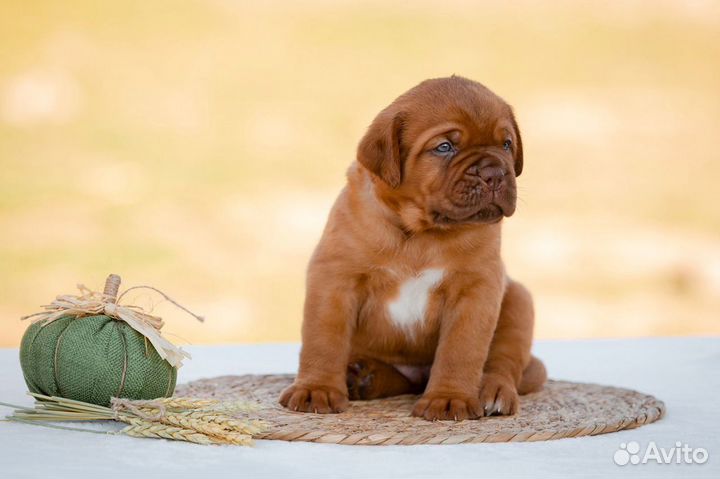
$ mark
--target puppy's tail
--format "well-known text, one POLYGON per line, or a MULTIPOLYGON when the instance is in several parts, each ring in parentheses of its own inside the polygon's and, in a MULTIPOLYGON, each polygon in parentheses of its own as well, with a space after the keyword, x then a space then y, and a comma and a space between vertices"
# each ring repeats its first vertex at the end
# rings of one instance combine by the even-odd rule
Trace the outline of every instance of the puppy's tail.
POLYGON ((539 359, 534 356, 531 356, 530 360, 523 373, 518 389, 518 393, 522 395, 534 392, 540 391, 547 379, 547 372, 545 366, 539 359))

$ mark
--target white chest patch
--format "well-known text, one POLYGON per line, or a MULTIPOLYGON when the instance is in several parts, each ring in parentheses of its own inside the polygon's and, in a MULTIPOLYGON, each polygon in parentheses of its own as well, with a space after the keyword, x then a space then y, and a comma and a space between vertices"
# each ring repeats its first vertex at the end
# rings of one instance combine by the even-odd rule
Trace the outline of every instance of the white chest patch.
POLYGON ((444 273, 444 269, 426 269, 417 276, 406 281, 401 285, 398 296, 388 304, 388 310, 392 321, 395 325, 404 329, 409 328, 423 321, 425 316, 429 295, 433 287, 435 286, 442 280, 444 273))

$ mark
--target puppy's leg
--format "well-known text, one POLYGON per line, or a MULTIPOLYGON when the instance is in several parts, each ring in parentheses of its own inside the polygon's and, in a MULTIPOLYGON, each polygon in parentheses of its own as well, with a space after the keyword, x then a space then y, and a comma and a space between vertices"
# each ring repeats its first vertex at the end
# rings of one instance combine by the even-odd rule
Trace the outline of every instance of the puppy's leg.
POLYGON ((534 356, 531 356, 529 364, 525 368, 519 385, 518 386, 518 394, 523 395, 542 390, 544 385, 548 378, 546 369, 541 360, 534 356))
POLYGON ((482 371, 479 365, 485 364, 493 334, 497 324, 502 296, 501 279, 492 277, 470 278, 459 275, 445 280, 454 285, 453 292, 446 297, 447 313, 441 322, 439 340, 426 389, 423 395, 414 406, 412 415, 423 417, 428 420, 458 420, 478 418, 484 414, 478 395, 481 383, 482 371), (496 302, 486 300, 493 297, 498 298, 496 302))
POLYGON ((334 277, 332 269, 321 268, 311 264, 309 272, 303 324, 299 371, 294 383, 282 392, 279 401, 283 406, 295 411, 322 413, 339 413, 348 407, 348 395, 346 383, 346 370, 350 355, 353 322, 357 314, 357 299, 350 293, 355 287, 351 280, 334 277))
POLYGON ((519 283, 511 280, 506 289, 497 326, 492 341, 481 384, 480 401, 487 415, 499 414, 501 415, 516 414, 519 405, 518 392, 524 394, 541 389, 547 377, 544 367, 541 362, 530 354, 532 340, 534 317, 533 303, 530 293, 519 283))
POLYGON ((347 383, 350 400, 367 400, 406 394, 418 394, 424 389, 425 383, 421 380, 414 382, 393 366, 376 359, 364 357, 355 357, 350 360, 347 373, 347 383))

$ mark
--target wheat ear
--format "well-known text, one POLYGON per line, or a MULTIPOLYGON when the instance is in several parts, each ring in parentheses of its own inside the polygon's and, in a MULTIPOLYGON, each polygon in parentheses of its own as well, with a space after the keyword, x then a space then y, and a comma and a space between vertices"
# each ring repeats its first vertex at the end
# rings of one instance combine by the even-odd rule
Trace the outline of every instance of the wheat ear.
POLYGON ((133 419, 128 426, 118 432, 120 433, 135 437, 172 439, 200 444, 210 444, 221 443, 225 441, 216 440, 206 435, 190 429, 186 429, 178 427, 174 427, 159 423, 133 419))

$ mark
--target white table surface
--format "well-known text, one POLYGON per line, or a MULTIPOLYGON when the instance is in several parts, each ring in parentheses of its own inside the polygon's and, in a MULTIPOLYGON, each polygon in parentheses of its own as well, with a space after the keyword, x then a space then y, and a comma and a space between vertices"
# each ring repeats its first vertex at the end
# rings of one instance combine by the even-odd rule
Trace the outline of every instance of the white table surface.
MULTIPOLYGON (((720 477, 720 441, 718 433, 720 410, 720 338, 660 338, 655 339, 563 341, 544 341, 536 343, 535 354, 544 359, 552 378, 607 384, 630 388, 654 395, 665 401, 668 413, 663 420, 638 429, 611 434, 544 442, 429 446, 349 446, 257 440, 255 447, 202 446, 176 442, 58 430, 0 421, 0 465, 3 478, 65 476, 98 478, 102 475, 141 477, 151 474, 191 477, 218 475, 240 477, 492 477, 567 477, 577 474, 594 477, 720 477), (646 464, 618 466, 612 460, 621 442, 639 441, 643 450, 649 440, 667 449, 679 442, 708 450, 709 460, 704 464, 646 464)), ((194 356, 180 371, 179 382, 227 374, 295 372, 299 345, 209 346, 187 348, 194 356)), ((26 396, 16 349, 0 349, 0 401, 29 405, 33 402, 26 396)))

